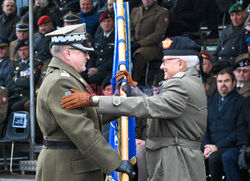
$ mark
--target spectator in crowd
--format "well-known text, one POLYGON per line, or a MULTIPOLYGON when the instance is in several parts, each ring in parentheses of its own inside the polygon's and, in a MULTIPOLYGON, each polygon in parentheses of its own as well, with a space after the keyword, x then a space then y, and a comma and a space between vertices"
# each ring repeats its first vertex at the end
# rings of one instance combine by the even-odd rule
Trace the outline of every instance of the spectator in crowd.
POLYGON ((136 86, 137 82, 133 81, 130 75, 127 71, 121 71, 115 76, 118 82, 126 76, 128 85, 132 90, 126 92, 129 97, 93 96, 86 92, 77 92, 64 96, 61 102, 64 109, 72 109, 80 107, 85 107, 98 106, 100 114, 131 116, 135 116, 141 118, 152 118, 152 120, 147 122, 146 155, 148 174, 148 180, 171 180, 175 181, 179 180, 198 181, 205 181, 205 168, 203 156, 200 148, 202 139, 205 134, 206 128, 207 104, 205 91, 203 87, 201 78, 198 73, 195 67, 199 60, 200 47, 193 41, 185 37, 175 37, 171 39, 169 37, 163 41, 161 45, 164 56, 162 60, 161 68, 164 72, 164 80, 162 86, 157 95, 153 96, 138 96, 139 90, 136 86))
POLYGON ((14 65, 12 61, 10 61, 9 56, 9 41, 6 39, 0 36, 0 86, 2 86, 6 87, 10 81, 11 79, 11 72, 13 72, 13 67, 14 65))
POLYGON ((100 86, 105 87, 110 84, 110 80, 112 75, 113 60, 114 44, 114 18, 112 13, 106 11, 102 13, 99 19, 99 22, 102 30, 103 31, 98 34, 97 35, 94 40, 94 48, 95 52, 90 61, 89 62, 87 71, 83 73, 85 80, 90 84, 94 84, 95 87, 100 86))
MULTIPOLYGON (((63 26, 63 22, 62 18, 63 16, 61 12, 60 11, 57 6, 56 7, 53 3, 51 4, 50 5, 49 0, 42 0, 44 1, 39 0, 35 0, 34 6, 33 9, 33 16, 34 32, 38 32, 39 28, 37 27, 39 26, 37 23, 40 17, 45 16, 49 16, 54 27, 54 29, 58 27, 62 27, 63 26)), ((28 22, 29 20, 29 12, 27 12, 23 15, 22 19, 23 19, 28 22)))
POLYGON ((80 19, 78 15, 75 13, 71 11, 68 12, 63 16, 64 26, 72 25, 79 24, 79 19, 80 19))
POLYGON ((229 10, 230 17, 231 21, 231 25, 227 29, 223 30, 222 34, 220 38, 215 52, 212 57, 212 62, 219 61, 228 61, 232 67, 234 65, 236 57, 239 56, 240 50, 240 41, 242 37, 242 30, 246 17, 246 13, 243 8, 241 4, 237 2, 238 3, 233 4, 229 10))
POLYGON ((8 98, 7 100, 8 94, 7 89, 4 87, 0 86, 0 137, 4 136, 3 135, 3 129, 5 124, 4 123, 7 113, 8 103, 8 98))
MULTIPOLYGON (((30 72, 29 51, 29 44, 28 39, 24 39, 20 41, 16 47, 16 51, 17 51, 20 58, 19 60, 15 62, 15 67, 13 72, 12 73, 12 80, 8 86, 10 94, 9 95, 9 110, 10 112, 17 111, 29 110, 29 107, 24 107, 25 103, 29 100, 30 96, 30 89, 29 91, 30 83, 30 78, 31 70, 30 72)), ((36 84, 39 78, 41 69, 41 65, 38 61, 34 61, 34 83, 36 84)))
POLYGON ((110 13, 114 13, 113 4, 114 3, 116 3, 116 0, 107 0, 107 11, 112 12, 110 13))
POLYGON ((15 33, 15 29, 14 28, 16 24, 20 19, 21 18, 17 15, 16 8, 16 4, 14 0, 4 0, 2 6, 3 13, 0 17, 0 36, 7 38, 10 41, 12 41, 16 39, 15 33))
POLYGON ((19 41, 23 39, 28 39, 29 37, 29 27, 28 23, 22 20, 20 20, 16 25, 15 30, 16 28, 16 35, 17 39, 11 42, 10 45, 9 53, 10 57, 11 60, 14 61, 18 60, 21 57, 19 57, 17 52, 15 52, 15 49, 19 41))
POLYGON ((44 146, 39 155, 36 176, 36 181, 46 181, 53 180, 68 181, 70 180, 75 181, 92 180, 96 181, 103 180, 103 172, 108 175, 115 170, 129 174, 132 174, 132 164, 127 160, 122 161, 119 155, 107 142, 101 134, 102 126, 102 122, 95 108, 83 108, 70 111, 65 110, 60 106, 61 98, 73 87, 87 91, 92 91, 80 75, 81 72, 86 70, 86 64, 90 57, 88 53, 94 49, 88 46, 86 36, 82 36, 86 31, 84 25, 79 25, 72 25, 71 28, 65 27, 47 34, 46 36, 52 36, 52 43, 57 43, 52 46, 52 51, 53 57, 49 66, 49 72, 45 78, 38 93, 37 116, 38 122, 43 134, 44 142, 44 146), (60 37, 61 41, 56 41, 60 37))
POLYGON ((200 29, 200 24, 203 19, 204 19, 206 12, 207 4, 207 0, 179 0, 177 1, 175 0, 170 11, 170 15, 169 26, 167 30, 166 34, 168 37, 173 36, 177 36, 185 34, 192 32, 198 32, 200 29))
POLYGON ((233 73, 231 68, 227 68, 220 71, 217 75, 217 84, 218 94, 209 98, 208 100, 208 104, 207 131, 206 136, 203 142, 204 147, 204 156, 207 161, 208 169, 211 176, 211 181, 222 181, 223 170, 224 170, 227 181, 240 181, 241 179, 239 169, 237 164, 239 153, 239 146, 247 144, 247 135, 245 135, 245 128, 240 126, 244 122, 244 118, 242 110, 243 102, 243 97, 239 95, 235 88, 236 81, 233 73))
POLYGON ((240 49, 240 54, 243 54, 248 52, 248 48, 247 48, 248 46, 246 40, 249 36, 250 38, 250 14, 249 14, 247 19, 246 19, 243 31, 243 35, 241 40, 240 49))
POLYGON ((86 23, 86 27, 87 33, 89 33, 93 38, 95 35, 95 33, 97 29, 99 26, 99 19, 100 15, 99 14, 95 12, 92 0, 80 0, 80 9, 81 11, 79 13, 80 19, 79 23, 86 23))
MULTIPOLYGON (((217 90, 216 85, 216 75, 214 75, 211 71, 213 66, 211 61, 211 57, 209 53, 204 51, 200 52, 200 54, 202 56, 203 62, 203 82, 206 92, 207 96, 211 96, 215 94, 217 90)), ((200 64, 197 64, 196 68, 199 70, 200 70, 200 64)))
POLYGON ((164 9, 165 8, 159 6, 155 0, 142 0, 143 5, 138 7, 134 8, 131 13, 131 41, 132 47, 131 47, 133 55, 132 54, 133 64, 133 79, 141 84, 143 82, 142 77, 143 79, 143 73, 142 73, 146 66, 146 64, 152 61, 159 61, 161 58, 161 50, 158 45, 164 38, 166 30, 168 26, 168 18, 169 14, 168 10, 164 9))
POLYGON ((246 40, 246 41, 248 48, 248 53, 250 56, 250 35, 246 40))
POLYGON ((243 54, 237 57, 236 60, 234 68, 234 74, 236 78, 236 89, 238 90, 239 94, 245 97, 246 97, 250 96, 250 56, 247 52, 246 54, 243 54))
POLYGON ((58 6, 60 10, 63 13, 61 14, 65 14, 70 11, 77 13, 78 12, 79 12, 80 9, 79 4, 79 0, 53 0, 53 3, 58 6))
POLYGON ((48 16, 44 16, 40 17, 37 23, 37 24, 39 27, 39 31, 34 37, 34 56, 37 60, 42 62, 44 63, 50 59, 52 58, 52 56, 50 52, 49 45, 51 40, 50 37, 45 37, 45 34, 50 32, 54 30, 53 23, 51 22, 51 18, 48 16))

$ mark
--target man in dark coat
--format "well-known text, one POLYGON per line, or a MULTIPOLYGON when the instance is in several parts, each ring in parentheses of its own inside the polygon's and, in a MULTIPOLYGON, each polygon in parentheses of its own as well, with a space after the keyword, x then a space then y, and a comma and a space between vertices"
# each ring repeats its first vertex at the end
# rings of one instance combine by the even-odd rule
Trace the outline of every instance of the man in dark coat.
MULTIPOLYGON (((9 110, 10 112, 17 111, 29 110, 29 108, 25 107, 25 103, 29 100, 30 96, 30 89, 29 91, 30 83, 30 78, 31 70, 30 72, 29 51, 29 44, 28 39, 22 39, 18 44, 16 48, 16 52, 17 51, 20 58, 19 60, 15 62, 14 70, 12 73, 12 80, 9 84, 8 86, 9 92, 9 110)), ((41 67, 40 63, 36 61, 34 61, 34 83, 36 84, 38 80, 40 75, 41 67)))
POLYGON ((0 36, 0 86, 2 86, 6 87, 11 80, 11 74, 13 71, 14 65, 12 61, 11 62, 8 56, 9 52, 9 41, 6 39, 0 36))
POLYGON ((246 13, 244 10, 242 5, 238 3, 234 3, 231 7, 228 12, 229 12, 231 21, 231 25, 227 29, 223 30, 222 34, 219 40, 216 50, 213 55, 212 57, 212 61, 214 62, 219 61, 226 61, 232 66, 234 65, 236 57, 239 56, 240 52, 240 46, 242 35, 242 30, 246 17, 246 13))
MULTIPOLYGON (((92 96, 85 92, 74 93, 63 97, 62 102, 63 107, 67 109, 97 105, 101 114, 112 114, 118 116, 133 116, 141 118, 154 118, 147 122, 146 155, 148 174, 148 180, 153 181, 180 181, 184 180, 189 181, 205 181, 205 168, 203 155, 200 149, 202 139, 205 134, 206 127, 207 107, 206 94, 199 74, 195 67, 199 60, 198 56, 200 48, 195 42, 185 37, 175 37, 164 40, 161 45, 164 56, 162 60, 161 68, 164 72, 164 80, 159 93, 154 96, 135 96, 138 94, 129 94, 133 97, 103 96, 92 96)), ((126 76, 131 89, 139 90, 135 87, 136 83, 127 71, 122 71, 117 74, 117 81, 122 80, 126 76)))
POLYGON ((38 60, 43 62, 44 63, 48 61, 48 60, 52 58, 52 56, 49 49, 49 44, 51 40, 50 37, 45 37, 45 34, 50 32, 54 29, 53 27, 53 23, 51 22, 51 18, 48 16, 44 16, 40 17, 37 23, 37 24, 39 27, 39 31, 34 37, 34 57, 38 60))
MULTIPOLYGON (((52 4, 53 5, 50 5, 48 0, 42 0, 44 1, 36 0, 35 1, 33 9, 33 16, 34 32, 38 32, 39 28, 37 24, 38 21, 40 17, 44 16, 48 16, 50 17, 53 24, 55 30, 58 27, 62 27, 63 25, 63 20, 62 18, 63 16, 58 7, 52 4)), ((22 19, 23 19, 28 22, 29 20, 29 12, 25 12, 27 13, 23 15, 22 19)))
POLYGON ((248 141, 244 124, 244 118, 242 110, 243 104, 243 97, 239 95, 235 88, 236 81, 233 72, 229 67, 220 71, 217 75, 217 84, 218 94, 208 99, 208 115, 207 119, 208 123, 206 136, 203 143, 204 145, 204 156, 207 161, 208 165, 208 169, 211 175, 211 181, 219 181, 222 179, 223 169, 226 176, 227 181, 241 181, 239 170, 237 163, 239 155, 239 147, 242 145, 246 145, 248 141))
POLYGON ((16 4, 14 0, 4 0, 2 5, 3 13, 0 17, 0 36, 2 36, 6 38, 10 41, 12 41, 16 39, 15 31, 15 27, 16 23, 20 20, 20 18, 16 13, 16 4))
POLYGON ((48 67, 48 72, 42 84, 38 93, 37 104, 37 119, 43 135, 44 141, 44 145, 42 150, 39 155, 36 176, 36 181, 83 181, 87 180, 96 181, 103 181, 103 172, 108 175, 115 170, 132 174, 132 167, 129 161, 122 161, 117 152, 110 146, 102 135, 102 122, 96 108, 81 108, 69 111, 62 108, 60 103, 63 96, 69 93, 69 90, 74 87, 82 91, 87 91, 92 92, 85 80, 81 77, 80 72, 85 71, 87 62, 90 58, 88 52, 94 50, 87 44, 86 31, 84 24, 67 26, 46 35, 52 37, 52 51, 53 57, 48 67))
POLYGON ((89 63, 87 72, 85 73, 88 75, 85 75, 86 79, 89 84, 94 84, 93 87, 99 86, 103 86, 103 88, 111 83, 110 82, 110 81, 112 73, 113 62, 114 42, 114 18, 112 14, 108 12, 103 12, 100 17, 99 21, 102 31, 98 34, 97 35, 94 40, 94 50, 95 50, 94 54, 89 63))

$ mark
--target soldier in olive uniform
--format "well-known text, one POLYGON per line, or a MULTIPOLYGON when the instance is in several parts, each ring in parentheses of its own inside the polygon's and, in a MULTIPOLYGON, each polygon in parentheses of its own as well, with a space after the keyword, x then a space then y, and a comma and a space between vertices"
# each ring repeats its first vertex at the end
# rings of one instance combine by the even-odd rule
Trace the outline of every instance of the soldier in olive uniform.
POLYGON ((232 66, 234 65, 236 57, 239 56, 240 52, 240 46, 241 40, 243 35, 242 30, 246 17, 246 13, 244 10, 242 5, 238 3, 234 3, 229 10, 230 17, 231 21, 231 23, 230 27, 229 27, 223 31, 218 43, 216 50, 212 57, 212 61, 214 62, 219 61, 226 61, 232 66))
POLYGON ((29 27, 28 23, 22 20, 17 23, 15 29, 16 27, 16 33, 17 39, 13 41, 10 43, 10 47, 9 52, 10 58, 12 61, 16 61, 17 60, 21 58, 19 57, 17 52, 15 50, 17 45, 20 40, 24 39, 28 39, 29 35, 29 27))
MULTIPOLYGON (((16 111, 29 110, 29 108, 25 108, 24 104, 29 100, 30 96, 30 89, 29 91, 30 83, 30 79, 31 71, 29 57, 29 43, 28 39, 24 39, 20 41, 16 47, 16 52, 17 50, 19 57, 20 55, 20 60, 16 61, 15 63, 14 70, 12 73, 12 81, 8 84, 9 94, 9 111, 11 112, 16 111)), ((34 61, 34 83, 36 84, 39 78, 41 69, 42 66, 41 66, 40 62, 34 61)))
POLYGON ((42 150, 39 155, 36 176, 36 181, 81 181, 85 180, 98 181, 103 181, 103 172, 108 175, 115 170, 132 174, 132 165, 127 161, 122 161, 117 152, 109 145, 101 134, 102 124, 96 108, 81 108, 67 111, 61 107, 61 100, 64 95, 69 93, 70 89, 74 88, 91 93, 91 90, 83 78, 81 77, 80 72, 85 71, 87 62, 90 57, 88 52, 94 50, 87 43, 85 24, 67 26, 46 35, 52 37, 52 51, 53 57, 48 67, 48 71, 38 93, 37 104, 37 119, 44 138, 44 145, 42 150))
POLYGON ((86 92, 79 92, 64 96, 62 100, 62 104, 65 109, 73 109, 79 107, 85 107, 93 105, 98 105, 101 114, 110 114, 126 116, 133 116, 141 118, 154 118, 147 121, 146 156, 149 181, 206 181, 205 168, 203 154, 200 149, 201 143, 206 131, 207 105, 207 100, 205 90, 200 75, 195 67, 199 60, 199 55, 200 47, 193 41, 185 37, 175 37, 173 38, 168 38, 162 42, 161 46, 164 54, 160 68, 164 71, 164 80, 159 93, 154 96, 137 96, 134 91, 139 91, 135 86, 137 83, 132 80, 128 72, 124 71, 118 73, 116 77, 118 82, 126 76, 128 84, 131 85, 132 92, 127 91, 127 94, 133 97, 105 96, 93 96, 86 92))

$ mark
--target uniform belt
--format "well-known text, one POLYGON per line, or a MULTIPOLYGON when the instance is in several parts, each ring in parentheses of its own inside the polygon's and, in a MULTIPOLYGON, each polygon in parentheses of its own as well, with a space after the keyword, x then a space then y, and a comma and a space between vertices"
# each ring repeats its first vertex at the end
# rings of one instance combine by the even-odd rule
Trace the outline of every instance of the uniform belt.
POLYGON ((148 148, 152 150, 156 150, 162 148, 170 146, 178 146, 191 148, 195 150, 200 150, 201 143, 200 141, 196 141, 188 140, 183 138, 171 137, 156 137, 154 138, 147 138, 146 143, 146 148, 148 148))
POLYGON ((43 143, 43 144, 46 148, 55 149, 71 149, 76 148, 76 147, 73 142, 69 141, 59 141, 45 140, 44 138, 43 143))

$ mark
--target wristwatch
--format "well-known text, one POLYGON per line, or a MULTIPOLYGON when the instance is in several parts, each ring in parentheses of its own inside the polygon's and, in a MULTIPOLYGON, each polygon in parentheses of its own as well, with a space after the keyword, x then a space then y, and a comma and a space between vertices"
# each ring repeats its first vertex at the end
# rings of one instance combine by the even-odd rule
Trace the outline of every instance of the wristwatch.
POLYGON ((94 106, 98 106, 99 105, 99 101, 100 97, 98 96, 93 96, 92 99, 94 106))

